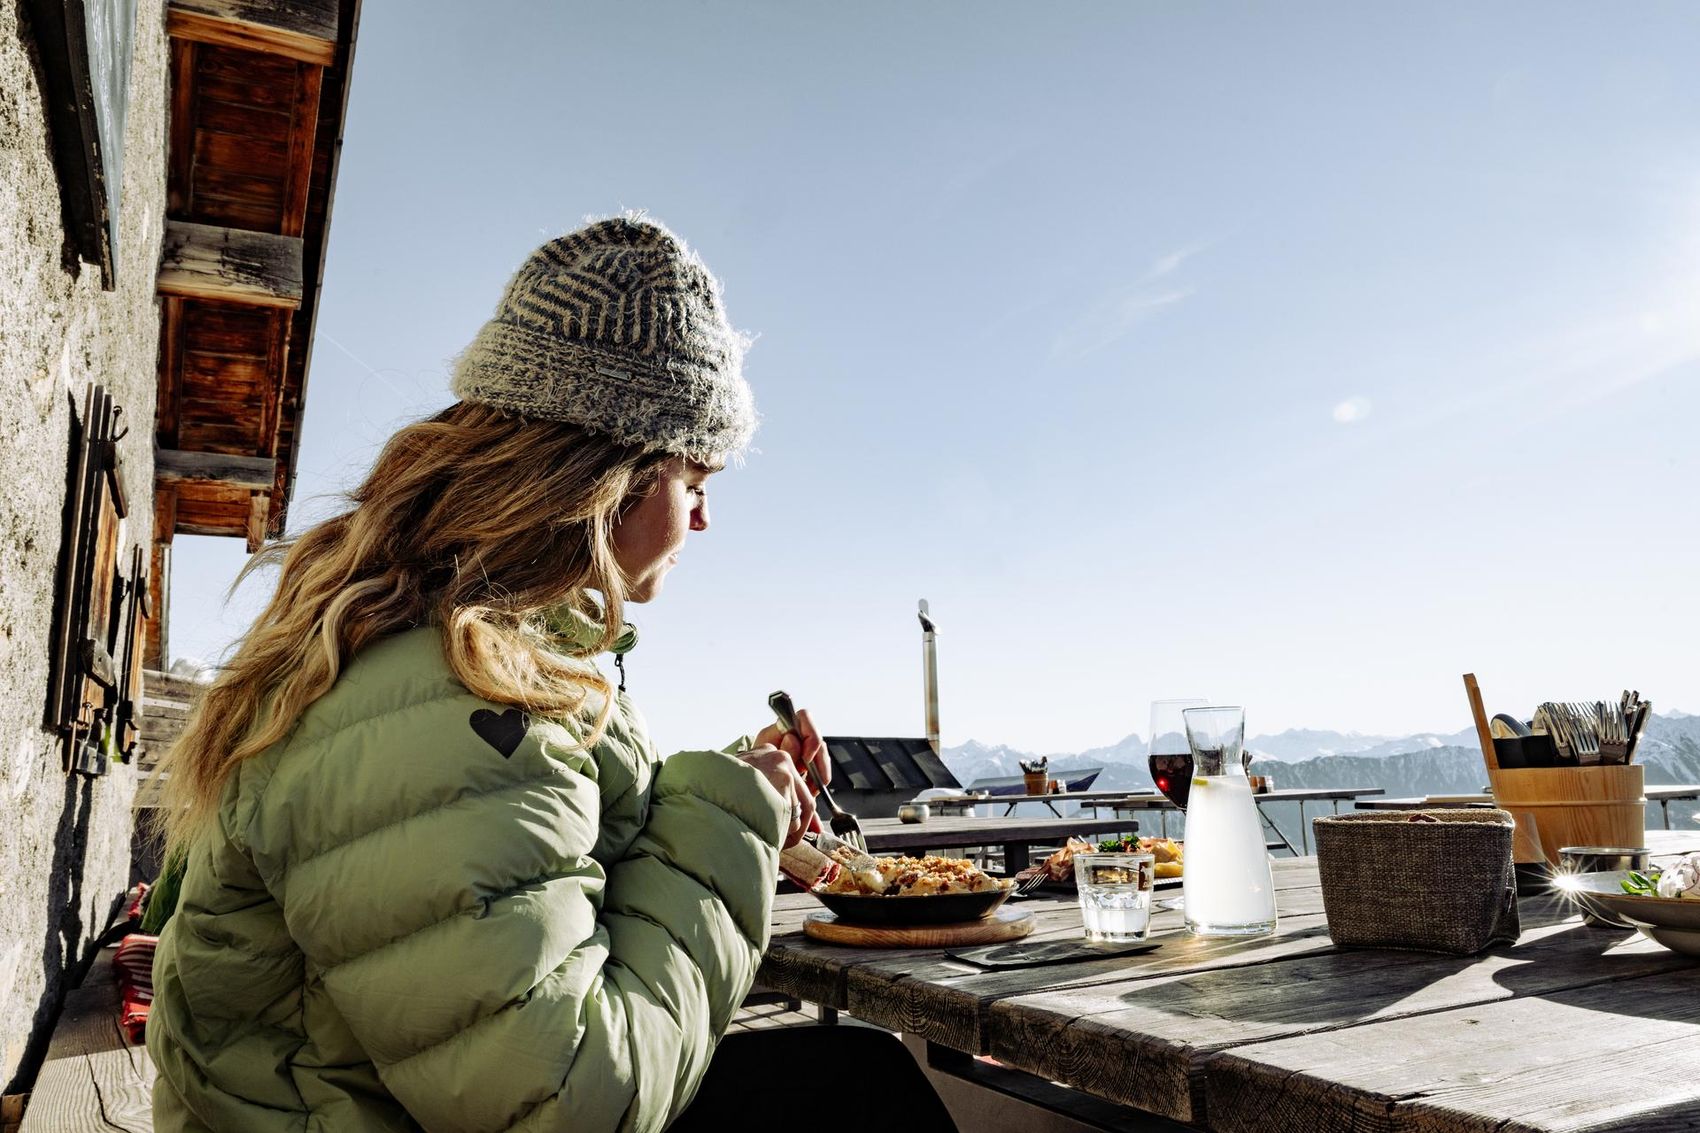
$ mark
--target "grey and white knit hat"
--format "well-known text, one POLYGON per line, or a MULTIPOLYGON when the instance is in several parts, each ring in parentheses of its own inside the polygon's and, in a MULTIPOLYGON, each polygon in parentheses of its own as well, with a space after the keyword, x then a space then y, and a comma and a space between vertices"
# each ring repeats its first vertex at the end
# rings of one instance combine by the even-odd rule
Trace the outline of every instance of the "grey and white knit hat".
POLYGON ((752 393, 740 370, 747 340, 727 323, 716 280, 699 258, 663 225, 635 214, 598 221, 542 245, 525 260, 506 288, 495 313, 457 361, 451 387, 459 399, 500 407, 524 416, 577 424, 625 443, 678 454, 706 463, 743 452, 756 428, 752 393))

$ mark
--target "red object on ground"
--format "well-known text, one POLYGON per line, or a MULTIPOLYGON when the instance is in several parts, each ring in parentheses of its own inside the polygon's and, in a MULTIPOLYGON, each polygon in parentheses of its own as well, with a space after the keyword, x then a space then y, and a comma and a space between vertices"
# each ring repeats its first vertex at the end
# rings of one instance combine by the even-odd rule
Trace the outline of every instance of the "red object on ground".
POLYGON ((143 913, 147 895, 150 888, 149 884, 145 882, 139 882, 131 891, 134 895, 133 899, 126 908, 125 916, 128 921, 135 922, 139 921, 143 913))
POLYGON ((137 1044, 143 1041, 147 1019, 153 997, 152 968, 158 937, 134 932, 125 936, 118 946, 113 959, 121 994, 120 1023, 130 1041, 137 1044))

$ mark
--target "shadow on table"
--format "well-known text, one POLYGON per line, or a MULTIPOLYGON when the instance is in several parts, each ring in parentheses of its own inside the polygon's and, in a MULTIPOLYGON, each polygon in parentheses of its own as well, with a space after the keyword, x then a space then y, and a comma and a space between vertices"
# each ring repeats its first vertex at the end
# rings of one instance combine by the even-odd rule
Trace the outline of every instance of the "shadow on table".
MULTIPOLYGON (((1516 997, 1545 998, 1598 1014, 1663 1021, 1700 1021, 1700 970, 1694 959, 1649 943, 1636 930, 1570 921, 1538 940, 1538 952, 1553 954, 1550 963, 1531 962, 1502 968, 1494 973, 1495 983, 1516 997), (1637 978, 1676 972, 1689 977, 1674 983, 1665 979, 1650 985, 1637 985, 1637 978)), ((1532 962, 1543 957, 1526 952, 1521 942, 1517 949, 1506 950, 1506 955, 1528 954, 1532 962)))
MULTIPOLYGON (((1550 920, 1525 930, 1516 945, 1496 947, 1478 955, 1463 957, 1384 949, 1337 949, 1282 958, 1279 937, 1260 950, 1257 944, 1237 944, 1246 965, 1197 971, 1174 977, 1157 976, 1116 996, 1123 1008, 1206 1020, 1214 1018, 1265 1035, 1325 1029, 1523 996, 1551 996, 1682 967, 1682 959, 1663 951, 1623 949, 1638 936, 1626 930, 1591 928, 1576 922, 1555 924, 1550 920), (1269 951, 1271 963, 1258 962, 1259 951, 1269 951)), ((1613 998, 1618 1014, 1637 1014, 1633 995, 1613 998)), ((1318 925, 1284 939, 1288 941, 1324 935, 1327 927, 1318 925)), ((1199 941, 1201 962, 1207 961, 1214 942, 1199 941)), ((1647 1008, 1647 1013, 1668 1017, 1669 1007, 1647 1008)))

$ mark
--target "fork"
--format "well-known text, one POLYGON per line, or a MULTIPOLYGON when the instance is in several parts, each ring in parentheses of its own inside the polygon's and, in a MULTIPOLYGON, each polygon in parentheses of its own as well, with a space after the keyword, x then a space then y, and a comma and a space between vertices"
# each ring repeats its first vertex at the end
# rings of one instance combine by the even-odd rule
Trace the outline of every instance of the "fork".
POLYGON ((1571 713, 1569 704, 1548 701, 1540 705, 1535 716, 1536 723, 1544 728, 1553 739, 1562 766, 1578 763, 1580 759, 1580 747, 1577 734, 1577 722, 1571 713))
MULTIPOLYGON (((830 816, 830 827, 833 834, 862 854, 868 853, 864 836, 857 818, 837 805, 826 784, 817 773, 811 761, 804 759, 804 772, 825 800, 830 816)), ((788 693, 780 689, 771 694, 768 701, 782 727, 789 732, 797 730, 794 706, 788 693)))
POLYGON ((1629 748, 1628 725, 1622 703, 1615 705, 1601 702, 1599 706, 1602 716, 1603 726, 1601 731, 1600 746, 1602 762, 1614 764, 1626 763, 1629 748))
POLYGON ((1601 762, 1600 721, 1596 715, 1594 706, 1583 703, 1569 703, 1564 706, 1571 719, 1574 750, 1579 764, 1586 765, 1596 765, 1601 762))
POLYGON ((1036 870, 1032 875, 1019 881, 1015 888, 1015 893, 1019 895, 1026 895, 1035 891, 1049 879, 1048 871, 1041 867, 1032 867, 1036 870))

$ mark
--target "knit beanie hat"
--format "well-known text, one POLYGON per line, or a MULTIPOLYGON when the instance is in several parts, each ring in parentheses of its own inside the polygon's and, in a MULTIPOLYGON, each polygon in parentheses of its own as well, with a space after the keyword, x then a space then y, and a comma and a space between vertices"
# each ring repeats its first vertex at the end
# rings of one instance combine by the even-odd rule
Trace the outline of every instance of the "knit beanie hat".
POLYGON ((544 244, 528 257, 508 284, 496 312, 457 361, 451 386, 459 399, 500 407, 523 416, 577 424, 626 444, 675 453, 705 463, 741 453, 757 426, 752 394, 740 370, 747 341, 727 323, 716 280, 699 258, 665 227, 637 214, 598 221, 544 244))

